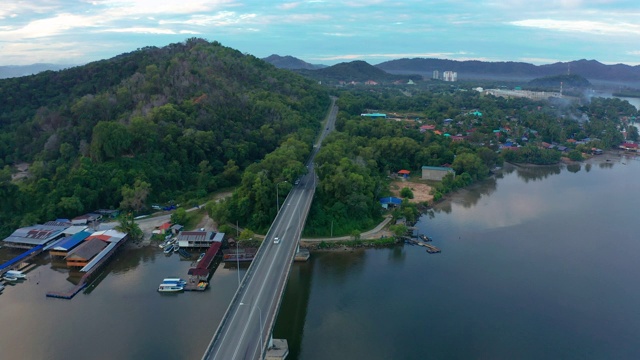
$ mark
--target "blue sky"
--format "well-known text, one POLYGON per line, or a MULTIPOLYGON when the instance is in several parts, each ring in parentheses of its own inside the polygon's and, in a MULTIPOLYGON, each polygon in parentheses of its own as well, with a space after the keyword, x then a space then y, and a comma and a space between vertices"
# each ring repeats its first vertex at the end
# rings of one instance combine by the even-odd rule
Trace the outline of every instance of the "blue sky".
POLYGON ((2 0, 0 7, 0 65, 22 65, 40 62, 64 64, 79 64, 107 58, 145 46, 162 46, 192 37, 205 38, 259 57, 265 57, 272 54, 291 55, 311 63, 332 65, 339 62, 361 60, 374 64, 393 59, 419 57, 495 61, 521 61, 539 64, 582 59, 593 59, 609 64, 615 63, 640 64, 640 3, 636 0, 395 0, 306 0, 300 1, 246 0, 2 0))

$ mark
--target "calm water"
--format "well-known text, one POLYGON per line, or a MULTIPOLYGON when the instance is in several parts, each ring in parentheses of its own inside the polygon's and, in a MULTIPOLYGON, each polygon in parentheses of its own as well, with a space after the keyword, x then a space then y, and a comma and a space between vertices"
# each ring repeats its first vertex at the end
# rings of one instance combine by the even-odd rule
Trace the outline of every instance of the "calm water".
MULTIPOLYGON (((612 162, 589 165, 506 170, 504 174, 458 195, 422 218, 419 231, 429 234, 443 253, 429 256, 422 248, 409 246, 386 249, 313 254, 311 262, 294 265, 274 334, 288 339, 292 353, 290 359, 616 359, 640 359, 640 345, 636 337, 640 330, 640 287, 638 283, 640 243, 637 234, 637 201, 640 160, 611 156, 612 162)), ((123 251, 89 293, 80 293, 71 301, 45 298, 46 291, 68 289, 76 277, 44 259, 24 283, 7 287, 0 297, 0 359, 200 359, 232 297, 238 282, 236 269, 218 265, 209 290, 203 293, 160 294, 155 290, 163 277, 185 276, 191 262, 180 260, 176 253, 167 258, 157 247, 123 251)))
POLYGON ((419 230, 435 237, 434 244, 442 249, 442 254, 429 255, 421 247, 407 246, 389 249, 314 254, 311 262, 297 267, 291 278, 275 335, 289 339, 295 359, 640 359, 640 310, 640 285, 636 279, 640 272, 637 209, 640 163, 637 159, 615 158, 616 163, 575 167, 543 167, 508 171, 502 176, 458 195, 421 220, 419 230))

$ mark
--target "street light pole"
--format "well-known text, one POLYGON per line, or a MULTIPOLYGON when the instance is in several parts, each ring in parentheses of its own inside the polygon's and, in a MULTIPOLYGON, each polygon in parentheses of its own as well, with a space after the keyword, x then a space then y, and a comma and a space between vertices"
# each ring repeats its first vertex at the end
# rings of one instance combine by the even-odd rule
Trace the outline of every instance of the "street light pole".
POLYGON ((240 286, 240 276, 239 259, 239 241, 236 241, 236 256, 237 264, 238 282, 238 289, 240 286))
POLYGON ((287 183, 286 179, 285 181, 282 181, 276 184, 276 201, 277 199, 276 208, 276 215, 279 211, 279 207, 280 209, 279 202, 279 185, 282 183, 287 183))

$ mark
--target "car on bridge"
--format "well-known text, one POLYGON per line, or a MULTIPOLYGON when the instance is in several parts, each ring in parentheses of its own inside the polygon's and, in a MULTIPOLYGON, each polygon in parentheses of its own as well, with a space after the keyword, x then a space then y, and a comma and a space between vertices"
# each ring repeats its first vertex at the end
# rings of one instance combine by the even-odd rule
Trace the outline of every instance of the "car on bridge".
POLYGON ((277 235, 274 239, 274 244, 279 244, 280 242, 279 236, 278 238, 277 235))

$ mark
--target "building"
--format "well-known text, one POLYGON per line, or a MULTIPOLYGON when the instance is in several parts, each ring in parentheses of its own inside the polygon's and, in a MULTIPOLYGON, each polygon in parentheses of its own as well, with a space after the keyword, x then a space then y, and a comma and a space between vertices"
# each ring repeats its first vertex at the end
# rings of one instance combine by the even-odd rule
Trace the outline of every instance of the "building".
POLYGON ((440 74, 438 70, 434 70, 432 74, 432 79, 436 80, 440 80, 440 74))
POLYGON ((92 234, 86 231, 82 231, 72 235, 66 237, 62 239, 53 247, 49 250, 49 254, 52 256, 64 257, 68 256, 70 251, 80 244, 87 238, 92 234))
POLYGON ((455 176, 455 172, 453 169, 446 167, 424 166, 422 166, 422 180, 432 180, 441 181, 446 175, 450 173, 455 176))
POLYGON ((91 224, 95 222, 99 221, 102 219, 102 215, 94 213, 89 213, 82 215, 72 219, 71 222, 74 225, 84 225, 91 224))
POLYGON ((457 81, 457 72, 451 71, 445 71, 443 74, 443 79, 444 81, 453 82, 457 81))
POLYGON ((40 224, 17 229, 8 237, 4 239, 4 244, 8 247, 29 249, 41 245, 45 245, 49 243, 62 238, 66 235, 62 232, 70 226, 53 222, 56 224, 40 224))
POLYGON ((386 197, 380 199, 380 204, 381 202, 382 207, 386 209, 390 207, 400 206, 402 203, 402 199, 395 197, 386 197))
POLYGON ((75 248, 69 252, 65 259, 68 267, 84 267, 97 255, 108 246, 108 243, 104 241, 99 238, 94 237, 92 238, 88 238, 80 245, 75 248))
POLYGON ((215 242, 219 242, 221 243, 224 237, 224 233, 217 233, 209 231, 181 231, 177 237, 177 242, 181 248, 185 248, 189 247, 194 248, 207 248, 211 246, 215 242))
POLYGON ((377 118, 386 118, 386 114, 382 113, 370 113, 364 114, 365 113, 361 114, 362 117, 377 118))

